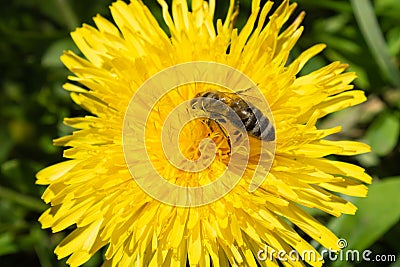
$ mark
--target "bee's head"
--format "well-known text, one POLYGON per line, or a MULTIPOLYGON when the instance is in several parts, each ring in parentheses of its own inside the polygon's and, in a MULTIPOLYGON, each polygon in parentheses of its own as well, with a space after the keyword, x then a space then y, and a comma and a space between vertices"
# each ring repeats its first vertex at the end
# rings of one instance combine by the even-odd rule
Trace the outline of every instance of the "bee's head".
POLYGON ((194 98, 200 97, 204 95, 205 92, 200 92, 196 94, 194 98))
POLYGON ((197 109, 201 107, 201 103, 199 103, 199 99, 198 98, 203 96, 204 94, 204 92, 201 92, 197 93, 191 101, 190 104, 191 104, 191 108, 193 109, 197 109))
POLYGON ((216 103, 215 101, 220 99, 220 97, 218 91, 212 90, 207 90, 209 91, 204 91, 197 94, 195 96, 191 101, 191 105, 192 109, 198 109, 210 112, 215 109, 216 103))

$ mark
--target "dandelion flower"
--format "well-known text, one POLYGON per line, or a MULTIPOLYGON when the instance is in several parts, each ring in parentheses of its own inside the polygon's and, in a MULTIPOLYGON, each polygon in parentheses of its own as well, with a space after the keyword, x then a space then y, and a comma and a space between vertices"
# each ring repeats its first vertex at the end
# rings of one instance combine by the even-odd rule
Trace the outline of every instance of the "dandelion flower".
MULTIPOLYGON (((317 251, 303 238, 308 236, 327 248, 338 249, 338 238, 328 229, 307 213, 303 207, 316 208, 334 216, 356 213, 356 207, 337 194, 364 197, 368 193, 365 184, 372 180, 359 166, 326 158, 330 155, 353 155, 368 152, 369 147, 361 143, 350 141, 332 141, 324 138, 340 131, 340 126, 329 129, 317 129, 316 124, 319 119, 331 113, 367 100, 362 91, 353 90, 350 84, 357 75, 345 71, 348 65, 335 62, 304 76, 299 76, 299 72, 308 60, 323 50, 326 45, 318 44, 303 52, 297 59, 289 61, 290 52, 302 33, 301 22, 305 13, 290 21, 295 5, 286 0, 271 15, 272 1, 261 6, 259 0, 253 0, 250 17, 240 32, 233 26, 238 13, 235 1, 231 0, 226 19, 214 21, 215 1, 192 0, 190 8, 185 0, 173 0, 171 15, 166 1, 159 0, 164 20, 171 36, 163 31, 147 7, 140 0, 133 0, 128 4, 118 0, 110 8, 116 25, 98 15, 94 19, 97 28, 85 24, 71 35, 84 57, 79 56, 70 51, 63 53, 62 62, 75 74, 65 86, 74 101, 93 115, 84 117, 64 119, 66 124, 77 129, 72 135, 55 139, 55 145, 68 147, 64 152, 65 161, 46 168, 37 174, 37 184, 48 185, 42 199, 52 205, 39 219, 43 227, 58 232, 74 226, 74 230, 54 250, 60 259, 69 256, 67 263, 74 267, 83 264, 101 248, 105 247, 105 266, 246 266, 287 265, 302 266, 302 262, 289 258, 289 252, 317 251), (146 194, 133 179, 125 160, 123 148, 123 128, 125 113, 134 94, 145 81, 157 73, 171 66, 193 61, 206 61, 224 64, 242 72, 256 84, 269 104, 274 123, 276 138, 275 154, 270 171, 258 189, 253 192, 247 190, 249 182, 245 175, 233 189, 220 199, 199 207, 179 207, 163 203, 146 194), (286 251, 282 259, 271 251, 286 251), (258 253, 267 246, 265 260, 258 253)), ((162 177, 180 185, 206 184, 220 175, 229 158, 229 141, 216 126, 208 125, 200 120, 193 121, 184 127, 179 137, 179 145, 186 158, 195 159, 199 157, 199 140, 209 137, 213 139, 217 149, 213 163, 199 173, 179 170, 169 163, 162 152, 159 127, 173 108, 204 90, 201 85, 187 85, 168 93, 154 107, 145 126, 149 158, 162 177)), ((324 260, 317 258, 304 258, 312 266, 321 266, 324 260)), ((250 145, 256 142, 251 137, 250 145)))

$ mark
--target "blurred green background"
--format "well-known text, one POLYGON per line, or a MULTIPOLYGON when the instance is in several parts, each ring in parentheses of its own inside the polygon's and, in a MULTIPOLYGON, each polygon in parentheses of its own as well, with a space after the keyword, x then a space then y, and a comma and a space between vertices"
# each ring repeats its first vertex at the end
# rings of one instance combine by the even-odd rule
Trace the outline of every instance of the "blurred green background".
MULTIPOLYGON (((107 0, 90 1, 66 0, 16 0, 3 3, 0 13, 0 161, 0 266, 66 266, 65 259, 58 261, 53 253, 55 247, 65 235, 65 232, 53 234, 48 230, 42 230, 37 220, 46 207, 40 199, 44 187, 35 185, 35 173, 42 168, 62 160, 62 149, 52 146, 52 139, 71 133, 72 129, 62 125, 62 118, 85 115, 84 111, 72 102, 68 94, 61 87, 69 73, 60 62, 59 57, 63 50, 71 49, 78 52, 69 36, 69 32, 83 23, 93 24, 91 18, 98 13, 110 19, 108 7, 113 1, 107 0)), ((372 146, 374 152, 354 157, 341 157, 337 159, 362 165, 374 179, 368 198, 352 200, 360 208, 355 216, 343 216, 337 219, 314 210, 309 210, 339 236, 347 239, 349 249, 372 250, 371 259, 377 254, 396 256, 397 262, 328 262, 326 266, 400 266, 400 152, 399 139, 400 117, 400 1, 396 0, 322 0, 298 0, 297 13, 304 9, 307 13, 304 34, 293 52, 293 58, 305 49, 316 43, 325 43, 329 46, 322 54, 312 60, 303 70, 303 74, 337 60, 351 64, 350 71, 356 71, 359 77, 355 82, 356 87, 366 92, 368 99, 366 103, 329 116, 319 123, 321 127, 343 125, 343 131, 334 138, 364 141, 372 146)), ((241 28, 249 13, 250 0, 240 0, 241 12, 236 25, 241 28)), ((144 1, 160 21, 160 9, 155 0, 144 1)), ((217 2, 217 17, 223 18, 227 8, 227 0, 217 2)), ((100 266, 103 256, 99 253, 84 266, 100 266)))

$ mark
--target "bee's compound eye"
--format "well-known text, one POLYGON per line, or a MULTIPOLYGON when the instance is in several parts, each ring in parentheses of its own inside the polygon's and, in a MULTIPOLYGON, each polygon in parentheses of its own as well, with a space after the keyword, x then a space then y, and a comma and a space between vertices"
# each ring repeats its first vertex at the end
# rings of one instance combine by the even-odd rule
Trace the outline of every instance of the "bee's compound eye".
POLYGON ((195 99, 194 99, 190 101, 190 107, 193 109, 197 109, 197 102, 199 102, 195 99))

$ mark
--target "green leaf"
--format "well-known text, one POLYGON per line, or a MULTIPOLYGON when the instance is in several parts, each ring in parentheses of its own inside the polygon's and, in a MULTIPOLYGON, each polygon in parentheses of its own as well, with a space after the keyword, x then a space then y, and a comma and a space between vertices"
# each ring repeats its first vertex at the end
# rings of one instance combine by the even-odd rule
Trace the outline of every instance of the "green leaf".
POLYGON ((0 128, 0 163, 4 162, 7 158, 13 146, 13 144, 10 136, 8 132, 5 127, 1 127, 3 128, 0 128))
POLYGON ((16 252, 18 249, 16 245, 14 243, 14 236, 10 233, 3 233, 1 234, 0 235, 0 256, 16 252))
POLYGON ((380 15, 387 17, 393 17, 391 18, 397 19, 399 18, 398 15, 400 11, 400 2, 397 0, 375 0, 374 3, 375 14, 380 15))
POLYGON ((366 141, 371 147, 373 152, 381 156, 388 154, 396 145, 398 141, 400 128, 400 121, 397 115, 386 112, 379 115, 377 119, 376 118, 368 129, 365 136, 366 141))
POLYGON ((354 11, 354 14, 358 23, 365 40, 370 48, 371 51, 379 67, 388 80, 398 87, 400 87, 400 74, 398 70, 392 61, 390 54, 373 9, 372 5, 369 0, 350 0, 354 11))
POLYGON ((398 27, 391 29, 388 33, 387 37, 388 41, 388 47, 390 52, 392 56, 394 56, 400 53, 400 27, 398 27))
POLYGON ((61 39, 55 42, 51 45, 49 47, 44 55, 42 59, 42 65, 46 67, 62 67, 63 65, 60 59, 60 57, 63 53, 63 51, 70 50, 74 51, 75 53, 79 53, 71 38, 66 38, 68 39, 61 39))
POLYGON ((367 248, 371 245, 397 222, 400 220, 400 197, 399 193, 400 189, 400 176, 387 178, 378 182, 373 183, 369 188, 369 193, 367 198, 356 198, 352 201, 358 208, 356 215, 345 215, 336 220, 333 220, 328 227, 340 237, 346 239, 348 244, 348 249, 356 249, 360 251, 367 248))
MULTIPOLYGON (((389 266, 392 267, 400 267, 400 260, 395 260, 397 261, 393 263, 389 266)), ((396 255, 396 259, 400 259, 400 253, 396 255)))
POLYGON ((363 153, 365 154, 356 155, 355 157, 358 161, 363 167, 371 167, 376 166, 380 164, 380 160, 378 156, 374 153, 363 153))

